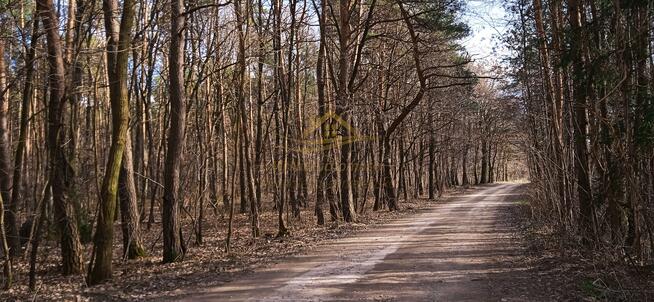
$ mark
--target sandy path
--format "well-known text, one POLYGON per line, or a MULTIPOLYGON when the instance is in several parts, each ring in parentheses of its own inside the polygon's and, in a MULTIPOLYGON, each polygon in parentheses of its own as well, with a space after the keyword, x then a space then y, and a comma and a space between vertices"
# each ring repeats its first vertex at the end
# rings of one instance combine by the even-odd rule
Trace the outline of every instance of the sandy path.
POLYGON ((306 253, 285 260, 222 286, 210 289, 185 298, 189 301, 530 301, 541 299, 520 292, 512 284, 524 283, 530 276, 518 260, 522 252, 520 245, 512 236, 514 228, 508 220, 509 209, 521 194, 519 185, 512 184, 500 184, 476 189, 435 204, 425 212, 376 227, 352 237, 336 240, 306 253))

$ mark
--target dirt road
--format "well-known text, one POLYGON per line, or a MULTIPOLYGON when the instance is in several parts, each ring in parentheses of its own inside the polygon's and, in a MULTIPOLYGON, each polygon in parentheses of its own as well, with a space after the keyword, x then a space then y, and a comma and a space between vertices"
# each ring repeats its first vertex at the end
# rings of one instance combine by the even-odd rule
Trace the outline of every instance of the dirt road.
POLYGON ((515 184, 498 184, 468 191, 437 203, 425 212, 365 231, 355 236, 334 241, 308 252, 255 272, 238 280, 186 297, 188 301, 440 301, 528 301, 543 300, 520 284, 528 284, 532 274, 520 259, 523 252, 520 243, 513 235, 515 227, 510 221, 510 210, 520 198, 522 187, 515 184))

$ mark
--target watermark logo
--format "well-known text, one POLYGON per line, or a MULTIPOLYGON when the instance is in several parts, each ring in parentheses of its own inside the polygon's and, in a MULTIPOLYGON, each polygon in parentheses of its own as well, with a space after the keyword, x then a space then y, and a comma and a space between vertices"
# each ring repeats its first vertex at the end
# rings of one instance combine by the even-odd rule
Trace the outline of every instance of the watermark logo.
POLYGON ((310 125, 304 132, 299 142, 299 151, 303 153, 314 153, 333 148, 346 144, 351 144, 364 141, 374 140, 376 137, 366 136, 362 135, 357 129, 340 116, 333 112, 329 112, 321 116, 317 116, 310 125))

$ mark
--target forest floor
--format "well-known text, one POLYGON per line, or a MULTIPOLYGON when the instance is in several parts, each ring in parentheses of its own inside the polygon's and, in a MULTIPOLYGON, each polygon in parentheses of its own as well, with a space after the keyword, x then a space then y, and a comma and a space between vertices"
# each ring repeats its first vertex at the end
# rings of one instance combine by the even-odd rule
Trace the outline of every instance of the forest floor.
MULTIPOLYGON (((145 242, 151 255, 143 259, 115 262, 114 281, 97 286, 85 287, 82 276, 66 277, 59 276, 56 265, 44 265, 57 262, 56 246, 47 246, 40 261, 38 292, 28 292, 26 285, 26 265, 18 264, 18 285, 9 292, 0 292, 0 300, 113 301, 158 300, 221 301, 453 301, 652 301, 652 276, 623 265, 594 261, 570 250, 562 253, 556 237, 543 227, 529 223, 525 184, 498 184, 457 190, 437 201, 418 199, 401 202, 402 211, 394 212, 365 210, 356 224, 333 224, 317 228, 311 209, 302 210, 301 220, 289 219, 292 237, 276 238, 276 215, 270 208, 261 215, 262 237, 250 239, 247 215, 235 215, 235 233, 231 254, 224 253, 226 219, 208 214, 204 242, 201 246, 190 245, 188 256, 182 263, 160 264, 161 255, 154 252, 161 250, 158 223, 145 233, 145 242)), ((116 246, 116 255, 120 255, 120 247, 116 246)))
POLYGON ((579 246, 578 239, 557 232, 547 225, 535 222, 529 218, 530 214, 528 205, 520 204, 513 216, 521 218, 516 221, 520 229, 519 236, 523 237, 526 244, 525 255, 525 261, 536 273, 534 282, 546 288, 553 300, 560 301, 654 301, 654 266, 638 264, 634 261, 625 257, 622 251, 599 248, 589 251, 579 246))

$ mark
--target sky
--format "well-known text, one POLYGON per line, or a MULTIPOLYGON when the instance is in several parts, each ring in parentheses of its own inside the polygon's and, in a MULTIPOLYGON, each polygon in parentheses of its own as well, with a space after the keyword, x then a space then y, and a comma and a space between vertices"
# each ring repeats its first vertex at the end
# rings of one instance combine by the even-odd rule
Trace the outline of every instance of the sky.
POLYGON ((462 18, 470 27, 472 32, 470 36, 462 40, 463 45, 466 47, 470 55, 478 62, 498 62, 506 52, 503 48, 499 37, 503 36, 507 29, 506 25, 508 17, 508 14, 503 6, 506 1, 498 0, 467 0, 467 8, 462 18))

